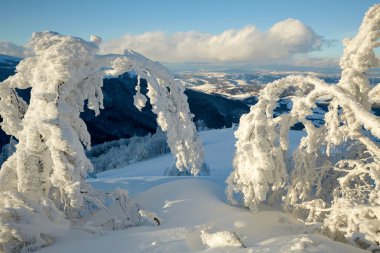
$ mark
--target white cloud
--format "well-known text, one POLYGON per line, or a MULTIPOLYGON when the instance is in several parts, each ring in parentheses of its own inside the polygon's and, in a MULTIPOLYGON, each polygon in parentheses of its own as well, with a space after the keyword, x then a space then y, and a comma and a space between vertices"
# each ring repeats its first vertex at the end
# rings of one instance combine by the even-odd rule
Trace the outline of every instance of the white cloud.
POLYGON ((31 55, 32 54, 32 50, 29 48, 22 46, 9 42, 4 42, 0 41, 0 54, 8 55, 13 56, 19 57, 23 58, 31 55))
POLYGON ((279 63, 290 64, 289 60, 298 55, 306 54, 313 51, 319 50, 324 42, 322 37, 318 35, 309 27, 305 25, 298 20, 292 19, 287 19, 276 24, 267 31, 264 32, 259 30, 254 26, 250 25, 240 29, 235 29, 227 30, 219 34, 215 35, 193 31, 169 34, 158 31, 150 32, 138 35, 127 34, 120 38, 104 42, 101 46, 102 53, 123 53, 124 49, 131 49, 143 54, 150 58, 164 62, 248 62, 256 64, 279 63))
MULTIPOLYGON (((305 65, 311 66, 336 65, 336 59, 314 58, 309 58, 308 53, 320 50, 323 44, 329 45, 323 38, 315 33, 312 29, 298 20, 292 19, 288 19, 275 24, 268 31, 261 31, 252 25, 247 26, 241 29, 230 29, 216 35, 194 31, 169 34, 159 31, 155 31, 137 35, 127 34, 120 38, 113 40, 106 41, 101 44, 101 53, 123 53, 124 49, 132 49, 154 60, 170 63, 208 63, 212 64, 235 63, 266 64, 305 65)), ((31 49, 9 42, 0 42, 0 54, 22 57, 30 56, 32 53, 31 49)))

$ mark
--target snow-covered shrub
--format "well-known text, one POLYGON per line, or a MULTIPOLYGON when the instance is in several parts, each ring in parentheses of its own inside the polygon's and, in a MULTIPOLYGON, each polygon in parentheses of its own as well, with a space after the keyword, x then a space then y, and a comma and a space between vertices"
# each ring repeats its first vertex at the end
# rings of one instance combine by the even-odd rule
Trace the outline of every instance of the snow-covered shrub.
POLYGON ((141 137, 136 136, 131 138, 108 142, 94 146, 93 148, 86 153, 94 166, 94 172, 97 173, 115 168, 135 162, 146 160, 162 154, 170 152, 170 150, 167 144, 166 134, 159 130, 154 134, 141 137))
POLYGON ((236 194, 240 195, 245 206, 255 211, 262 201, 270 202, 283 199, 285 208, 304 218, 306 222, 320 224, 322 232, 337 240, 344 241, 368 250, 379 250, 380 238, 380 150, 376 139, 380 137, 380 119, 370 112, 371 104, 380 100, 380 85, 373 87, 369 86, 368 75, 369 70, 380 66, 380 62, 373 49, 379 46, 380 30, 380 6, 378 3, 367 12, 358 33, 354 39, 345 41, 345 50, 340 62, 342 74, 338 85, 329 85, 316 77, 290 76, 269 84, 261 91, 258 103, 252 107, 250 112, 241 118, 239 127, 235 134, 238 139, 233 171, 227 180, 228 184, 227 192, 230 203, 236 203, 235 198, 236 194), (306 134, 293 154, 288 162, 289 128, 299 122, 304 125, 306 134), (313 111, 319 99, 330 99, 328 112, 324 116, 325 125, 315 126, 308 117, 313 111), (274 117, 275 106, 286 91, 293 105, 289 113, 274 117))
POLYGON ((171 151, 175 157, 175 165, 178 170, 187 174, 198 175, 205 166, 203 149, 194 124, 192 121, 193 116, 190 112, 186 96, 184 93, 185 88, 182 82, 176 81, 171 73, 163 66, 159 62, 154 62, 135 52, 130 50, 125 50, 123 57, 108 56, 104 57, 104 61, 110 62, 111 68, 106 74, 116 76, 132 70, 138 75, 138 83, 136 87, 137 92, 134 98, 134 103, 136 107, 140 109, 145 106, 147 99, 140 91, 140 79, 142 78, 146 80, 148 84, 148 91, 147 95, 152 105, 152 110, 157 116, 157 122, 161 129, 167 134, 168 144, 171 151))
MULTIPOLYGON (((129 227, 135 226, 140 222, 141 218, 139 214, 139 209, 137 203, 132 199, 128 195, 127 191, 121 189, 117 189, 111 193, 103 192, 96 192, 96 197, 101 200, 102 207, 100 209, 99 206, 95 206, 98 210, 91 215, 85 220, 87 222, 84 225, 85 228, 104 230, 116 230, 125 229, 129 227)), ((92 205, 93 201, 89 201, 84 204, 92 205)), ((91 209, 92 207, 88 205, 87 209, 91 209)))
POLYGON ((28 252, 36 250, 42 246, 46 246, 51 243, 58 230, 69 226, 69 222, 64 217, 63 213, 57 209, 53 202, 48 197, 41 197, 37 202, 28 198, 25 194, 13 191, 0 192, 1 201, 0 202, 0 246, 1 252, 28 252))

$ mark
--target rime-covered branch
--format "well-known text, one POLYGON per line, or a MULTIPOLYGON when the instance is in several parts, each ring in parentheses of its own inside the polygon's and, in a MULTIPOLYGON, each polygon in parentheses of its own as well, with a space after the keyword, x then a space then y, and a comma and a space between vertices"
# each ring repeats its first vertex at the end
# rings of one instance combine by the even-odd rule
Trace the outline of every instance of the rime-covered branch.
MULTIPOLYGON (((176 159, 176 168, 180 171, 186 171, 190 174, 197 175, 204 175, 209 173, 204 161, 203 149, 200 140, 197 135, 194 123, 192 121, 193 116, 190 111, 187 101, 187 97, 184 93, 185 89, 181 82, 176 82, 172 74, 163 66, 159 62, 154 62, 135 52, 130 50, 126 50, 123 56, 114 56, 111 63, 112 69, 106 72, 111 75, 119 75, 132 70, 136 72, 138 76, 138 80, 141 78, 146 79, 148 83, 148 91, 147 95, 153 108, 153 112, 157 115, 157 122, 161 129, 166 132, 168 139, 168 144, 176 159)), ((147 99, 140 91, 140 85, 138 81, 136 88, 137 93, 134 98, 135 106, 141 110, 145 105, 147 99)))

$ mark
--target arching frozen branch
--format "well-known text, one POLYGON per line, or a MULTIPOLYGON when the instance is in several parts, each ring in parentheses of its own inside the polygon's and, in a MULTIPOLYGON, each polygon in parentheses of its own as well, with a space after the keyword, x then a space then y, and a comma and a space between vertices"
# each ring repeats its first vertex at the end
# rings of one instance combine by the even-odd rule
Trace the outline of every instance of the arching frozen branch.
MULTIPOLYGON (((153 107, 153 111, 157 116, 157 122, 161 129, 167 133, 168 140, 168 144, 176 159, 176 166, 180 172, 186 171, 190 174, 197 175, 205 175, 209 174, 208 169, 204 163, 204 158, 202 146, 197 134, 188 105, 187 100, 182 83, 175 81, 173 75, 163 66, 159 62, 154 62, 137 53, 130 50, 126 50, 123 56, 107 56, 113 59, 111 63, 112 69, 106 73, 113 75, 119 75, 132 70, 136 72, 138 76, 138 80, 141 78, 146 79, 148 83, 148 96, 153 107)), ((140 91, 139 81, 136 89, 137 93, 135 96, 135 106, 139 109, 145 106, 147 99, 140 91)))

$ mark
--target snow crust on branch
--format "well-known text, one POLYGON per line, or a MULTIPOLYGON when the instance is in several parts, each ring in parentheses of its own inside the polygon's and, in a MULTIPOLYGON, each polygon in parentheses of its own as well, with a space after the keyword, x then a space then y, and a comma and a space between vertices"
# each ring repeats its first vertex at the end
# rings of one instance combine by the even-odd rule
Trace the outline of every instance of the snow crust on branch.
POLYGON ((140 77, 148 81, 148 91, 147 95, 153 108, 152 110, 157 116, 157 123, 167 135, 169 148, 176 157, 175 168, 182 172, 194 175, 208 175, 209 173, 207 165, 205 165, 202 145, 200 140, 197 135, 195 126, 192 120, 193 116, 190 111, 187 101, 187 97, 184 93, 185 88, 181 82, 176 81, 170 71, 158 62, 154 62, 131 50, 126 50, 123 56, 105 56, 111 59, 111 64, 112 69, 107 71, 108 75, 116 76, 132 70, 138 75, 138 83, 136 87, 137 92, 134 98, 135 106, 140 110, 145 106, 147 99, 140 91, 140 77))
POLYGON ((345 241, 368 250, 379 249, 380 235, 378 231, 380 225, 380 149, 374 138, 380 138, 380 119, 370 112, 372 103, 379 102, 379 84, 371 89, 368 79, 368 73, 371 68, 379 67, 379 60, 375 53, 374 49, 379 46, 380 31, 380 5, 378 4, 368 10, 357 35, 352 39, 345 39, 345 50, 340 62, 342 73, 341 79, 337 85, 329 85, 316 77, 290 76, 276 81, 268 85, 261 91, 258 103, 252 107, 249 113, 241 117, 239 128, 235 133, 237 140, 233 171, 227 180, 227 195, 230 202, 236 204, 235 196, 240 193, 244 206, 256 211, 261 202, 266 201, 271 202, 284 201, 285 208, 304 218, 306 222, 320 224, 322 232, 337 240, 345 241), (290 127, 299 122, 303 123, 307 134, 301 141, 290 160, 288 160, 289 136, 290 127), (329 97, 329 111, 324 115, 325 124, 320 127, 315 126, 307 117, 312 114, 318 100, 323 97, 329 97), (291 91, 292 110, 288 113, 274 118, 274 111, 280 98, 291 91))

